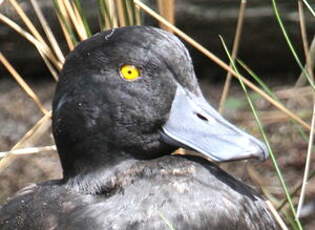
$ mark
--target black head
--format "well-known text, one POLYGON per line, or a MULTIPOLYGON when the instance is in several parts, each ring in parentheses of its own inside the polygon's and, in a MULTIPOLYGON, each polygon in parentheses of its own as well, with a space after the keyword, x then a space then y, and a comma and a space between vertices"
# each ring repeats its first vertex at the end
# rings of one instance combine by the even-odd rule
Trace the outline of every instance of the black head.
MULTIPOLYGON (((77 170, 83 169, 85 164, 97 164, 97 162, 109 161, 120 154, 126 154, 135 158, 150 159, 172 152, 175 148, 181 145, 193 148, 208 155, 216 156, 214 152, 207 154, 208 148, 204 143, 198 143, 198 135, 192 138, 197 140, 191 142, 190 134, 199 133, 204 139, 208 125, 222 123, 220 116, 207 107, 206 103, 201 94, 194 72, 190 57, 184 45, 174 35, 156 28, 139 26, 137 27, 126 27, 99 33, 77 46, 67 58, 60 76, 53 104, 53 131, 54 135, 65 173, 77 170), (129 74, 129 70, 124 69, 126 65, 135 69, 139 76, 132 80, 123 78, 123 71, 129 74), (183 103, 191 109, 184 110, 183 103), (181 116, 187 120, 181 122, 181 116), (185 130, 185 121, 188 128, 185 130), (190 137, 187 142, 186 137, 190 137)), ((224 127, 231 132, 236 130, 224 121, 224 127)), ((222 160, 231 159, 230 155, 222 160)), ((220 156, 215 160, 221 160, 220 156)))
POLYGON ((100 33, 81 43, 67 58, 60 77, 53 104, 53 131, 64 169, 70 167, 77 158, 84 157, 96 148, 95 151, 112 151, 117 150, 126 152, 140 158, 150 158, 169 153, 175 149, 161 141, 160 131, 162 126, 167 120, 175 93, 178 82, 193 91, 199 91, 189 55, 183 45, 176 37, 156 28, 146 27, 126 27, 100 33), (125 80, 121 75, 120 71, 123 65, 132 65, 139 69, 141 77, 132 81, 125 80))

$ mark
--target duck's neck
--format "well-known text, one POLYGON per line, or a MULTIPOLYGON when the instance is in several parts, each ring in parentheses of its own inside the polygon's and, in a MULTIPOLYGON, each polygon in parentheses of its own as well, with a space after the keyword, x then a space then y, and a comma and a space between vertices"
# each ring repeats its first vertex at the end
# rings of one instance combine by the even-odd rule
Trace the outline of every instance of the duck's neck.
POLYGON ((121 171, 127 170, 138 161, 132 155, 117 149, 111 146, 105 145, 104 142, 102 146, 93 145, 89 145, 89 148, 85 148, 84 145, 73 147, 71 149, 64 147, 59 148, 63 152, 59 152, 63 169, 64 177, 64 182, 70 187, 75 190, 91 194, 106 193, 106 190, 110 191, 114 185, 112 184, 116 175, 121 171))

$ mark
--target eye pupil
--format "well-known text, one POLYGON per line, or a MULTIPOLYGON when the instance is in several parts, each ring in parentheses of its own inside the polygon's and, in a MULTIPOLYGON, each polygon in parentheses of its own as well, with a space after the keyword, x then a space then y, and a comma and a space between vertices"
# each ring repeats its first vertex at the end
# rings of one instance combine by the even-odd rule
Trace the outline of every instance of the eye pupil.
POLYGON ((124 79, 128 81, 132 81, 135 80, 141 76, 140 70, 135 66, 133 65, 124 65, 120 67, 120 76, 124 79))

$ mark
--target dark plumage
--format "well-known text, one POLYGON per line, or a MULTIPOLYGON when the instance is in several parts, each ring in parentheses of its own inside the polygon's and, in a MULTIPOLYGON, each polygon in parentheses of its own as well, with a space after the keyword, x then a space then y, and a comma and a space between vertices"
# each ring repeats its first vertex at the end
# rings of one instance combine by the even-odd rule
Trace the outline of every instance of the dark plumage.
POLYGON ((198 157, 169 155, 178 147, 182 146, 197 150, 204 156, 219 161, 223 161, 255 157, 265 159, 267 155, 263 144, 228 123, 209 106, 203 98, 197 82, 188 52, 180 41, 174 36, 164 31, 155 28, 143 27, 127 27, 100 33, 81 43, 68 57, 61 73, 53 104, 53 131, 65 176, 62 180, 50 181, 26 187, 4 205, 0 211, 0 230, 15 229, 147 229, 169 229, 168 222, 176 229, 211 229, 230 230, 263 229, 270 230, 278 228, 263 200, 250 188, 224 172, 214 164, 198 157), (135 66, 140 72, 140 77, 133 81, 123 80, 121 70, 125 64, 135 66))

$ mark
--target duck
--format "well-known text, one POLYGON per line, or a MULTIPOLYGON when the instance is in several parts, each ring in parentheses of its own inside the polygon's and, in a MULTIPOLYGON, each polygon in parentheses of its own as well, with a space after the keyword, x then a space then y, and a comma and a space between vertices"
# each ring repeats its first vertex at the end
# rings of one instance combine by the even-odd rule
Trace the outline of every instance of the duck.
POLYGON ((207 102, 200 89, 189 53, 182 42, 174 35, 158 28, 145 26, 128 26, 101 32, 82 42, 67 56, 57 84, 53 104, 52 129, 63 171, 63 178, 29 185, 19 191, 3 205, 0 211, 0 225, 2 230, 43 229, 128 230, 162 230, 166 229, 221 230, 273 230, 279 227, 264 200, 254 189, 233 177, 217 166, 217 162, 222 162, 248 159, 265 160, 268 156, 268 152, 262 142, 238 128, 226 120, 207 102), (178 147, 198 152, 197 156, 172 154, 178 147))

